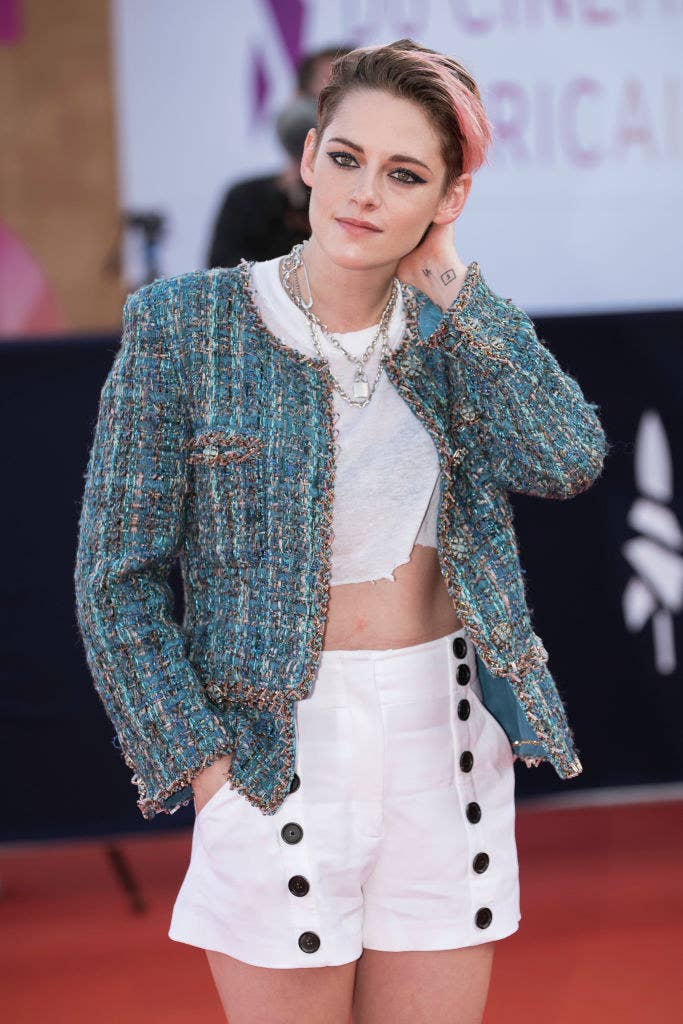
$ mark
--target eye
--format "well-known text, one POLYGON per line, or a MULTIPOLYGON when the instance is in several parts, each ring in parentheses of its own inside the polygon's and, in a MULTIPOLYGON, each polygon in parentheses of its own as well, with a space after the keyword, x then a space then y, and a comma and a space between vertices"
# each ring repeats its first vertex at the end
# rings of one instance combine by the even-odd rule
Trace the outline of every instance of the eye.
POLYGON ((412 172, 404 168, 400 168, 393 172, 392 175, 397 174, 408 175, 408 178, 395 179, 402 183, 409 184, 420 183, 424 183, 424 180, 412 172))
POLYGON ((329 152, 328 154, 336 165, 342 167, 346 167, 353 166, 353 164, 343 163, 340 162, 341 159, 347 158, 357 163, 353 155, 347 152, 329 152))

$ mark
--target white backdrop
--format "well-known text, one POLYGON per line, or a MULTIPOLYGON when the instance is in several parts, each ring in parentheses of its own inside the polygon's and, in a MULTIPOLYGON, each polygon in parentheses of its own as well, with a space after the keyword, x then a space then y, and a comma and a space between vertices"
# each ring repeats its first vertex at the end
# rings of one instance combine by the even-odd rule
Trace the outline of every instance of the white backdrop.
MULTIPOLYGON (((273 129, 273 118, 294 87, 293 62, 300 51, 332 43, 376 44, 407 36, 457 57, 475 75, 497 137, 487 164, 475 176, 467 204, 455 227, 457 249, 465 262, 477 259, 491 287, 535 315, 683 306, 683 89, 682 84, 683 0, 373 0, 138 0, 113 0, 112 12, 121 209, 157 209, 167 217, 168 229, 161 246, 161 274, 169 275, 204 267, 212 226, 226 187, 242 176, 272 172, 284 162, 273 129)), ((140 270, 135 253, 129 250, 126 267, 132 288, 140 270)))

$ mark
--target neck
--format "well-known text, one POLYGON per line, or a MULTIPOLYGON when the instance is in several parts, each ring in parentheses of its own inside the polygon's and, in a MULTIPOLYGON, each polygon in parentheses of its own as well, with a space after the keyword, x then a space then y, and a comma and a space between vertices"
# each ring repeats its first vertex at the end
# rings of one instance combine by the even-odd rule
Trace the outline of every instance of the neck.
MULTIPOLYGON (((332 262, 313 236, 304 248, 304 256, 313 299, 312 310, 332 333, 358 331, 378 323, 391 295, 392 284, 396 269, 394 265, 353 269, 344 268, 332 262)), ((308 299, 306 283, 303 270, 299 269, 298 273, 303 296, 308 299)))

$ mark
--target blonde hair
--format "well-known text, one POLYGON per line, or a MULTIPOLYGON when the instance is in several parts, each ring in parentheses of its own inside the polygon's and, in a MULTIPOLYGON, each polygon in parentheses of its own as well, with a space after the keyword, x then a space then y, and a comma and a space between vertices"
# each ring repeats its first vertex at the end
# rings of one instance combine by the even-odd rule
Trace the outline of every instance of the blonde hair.
POLYGON ((464 66, 448 56, 423 46, 407 37, 386 45, 358 48, 337 57, 332 64, 329 82, 321 91, 318 98, 318 143, 344 97, 352 91, 364 88, 384 90, 397 97, 412 100, 424 109, 441 140, 441 150, 446 169, 442 193, 446 192, 461 174, 474 172, 487 160, 486 153, 493 139, 493 127, 486 116, 477 84, 464 66))

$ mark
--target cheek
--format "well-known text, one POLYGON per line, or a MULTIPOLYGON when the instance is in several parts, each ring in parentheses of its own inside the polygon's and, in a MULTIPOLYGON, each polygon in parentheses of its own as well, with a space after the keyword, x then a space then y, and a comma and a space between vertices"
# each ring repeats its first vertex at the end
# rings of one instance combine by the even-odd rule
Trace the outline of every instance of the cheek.
POLYGON ((416 245, 431 222, 433 211, 433 203, 409 196, 394 204, 389 219, 392 231, 397 233, 403 239, 409 242, 413 240, 416 245))
POLYGON ((414 223, 430 221, 435 211, 436 204, 430 194, 420 189, 408 196, 405 203, 406 208, 405 213, 406 217, 412 219, 414 223))
POLYGON ((311 192, 309 204, 309 209, 318 212, 322 212, 328 209, 334 203, 335 191, 328 177, 323 173, 318 172, 314 180, 311 192))

